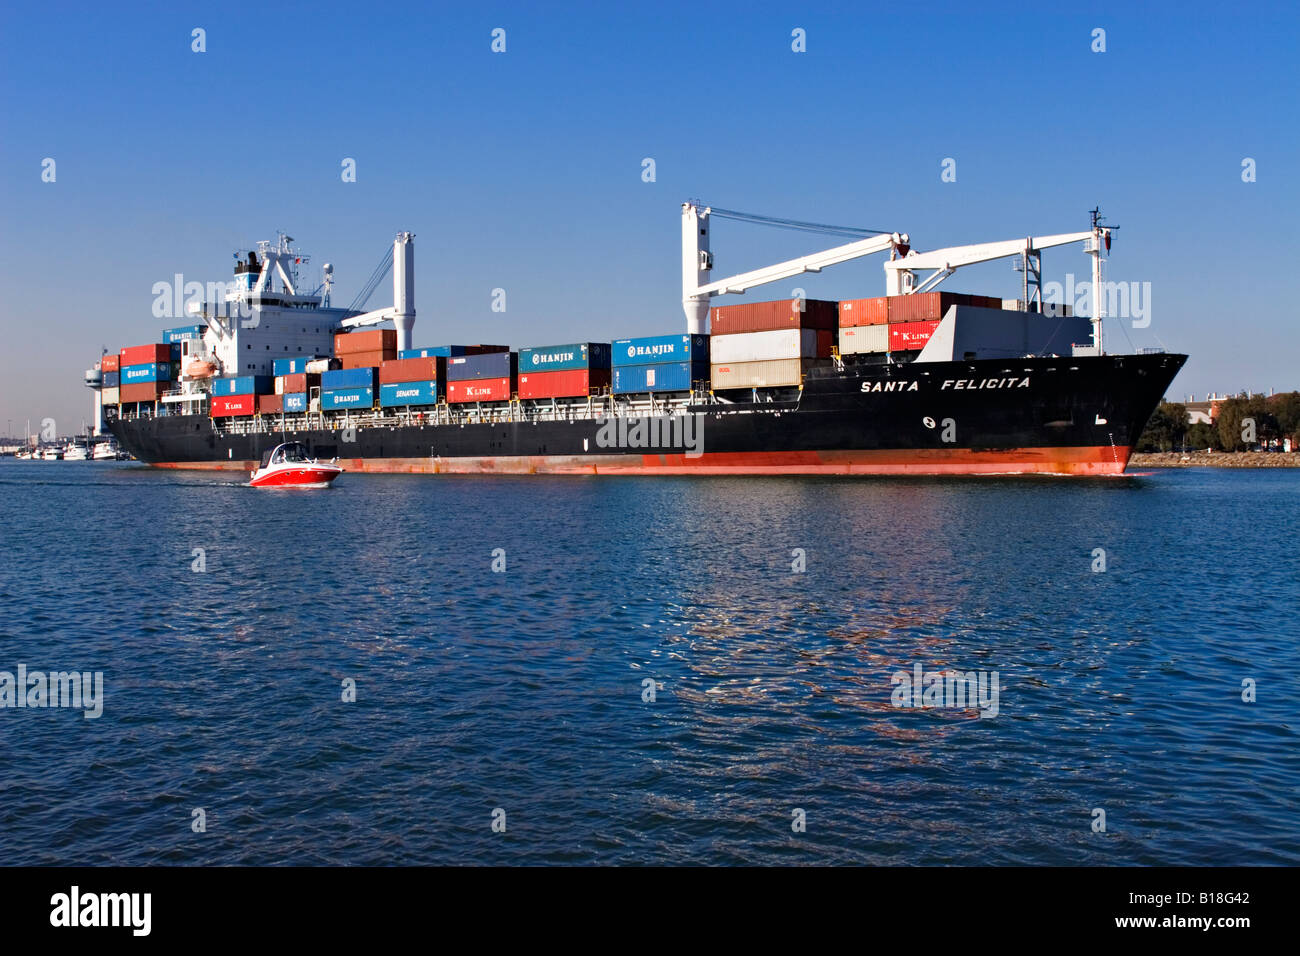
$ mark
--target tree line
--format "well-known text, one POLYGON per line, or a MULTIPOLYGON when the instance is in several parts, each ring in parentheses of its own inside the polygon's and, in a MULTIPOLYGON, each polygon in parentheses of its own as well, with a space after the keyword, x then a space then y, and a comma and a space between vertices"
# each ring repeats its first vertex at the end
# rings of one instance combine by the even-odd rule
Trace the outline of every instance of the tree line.
POLYGON ((1293 449, 1300 440, 1300 392, 1290 392, 1268 397, 1261 395, 1242 396, 1220 400, 1217 418, 1213 424, 1188 424, 1188 414, 1185 404, 1162 401, 1153 413, 1136 445, 1136 450, 1142 452, 1211 449, 1224 452, 1251 450, 1272 439, 1291 437, 1293 449), (1255 441, 1247 441, 1251 431, 1246 424, 1247 419, 1253 419, 1255 441))

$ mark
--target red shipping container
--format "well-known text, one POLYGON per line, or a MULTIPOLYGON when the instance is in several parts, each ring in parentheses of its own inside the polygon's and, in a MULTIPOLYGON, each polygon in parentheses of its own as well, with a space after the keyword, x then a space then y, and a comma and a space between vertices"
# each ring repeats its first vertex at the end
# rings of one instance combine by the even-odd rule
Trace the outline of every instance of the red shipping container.
POLYGON ((927 292, 888 297, 888 322, 892 324, 904 322, 916 322, 941 320, 952 305, 973 305, 976 297, 968 294, 948 292, 927 292))
POLYGON ((308 378, 307 373, 296 373, 283 376, 283 393, 302 393, 308 391, 308 378))
POLYGON ((447 403, 459 403, 485 401, 509 401, 511 390, 511 378, 467 380, 447 383, 447 403))
POLYGON ((277 414, 283 411, 283 394, 265 394, 257 396, 257 411, 261 414, 277 414))
POLYGON ((105 372, 118 371, 120 370, 119 354, 110 355, 106 354, 101 357, 101 371, 105 372))
POLYGON ((818 329, 816 332, 816 347, 815 356, 818 358, 829 358, 832 354, 832 349, 836 343, 837 335, 837 331, 826 329, 818 329))
POLYGON ((379 384, 388 384, 421 381, 439 381, 445 378, 445 360, 439 357, 392 359, 383 361, 379 367, 379 384))
POLYGON ((125 348, 120 351, 120 366, 126 366, 159 363, 166 363, 171 361, 171 346, 166 344, 151 344, 125 348))
POLYGON ((380 367, 384 361, 395 359, 395 352, 388 350, 383 351, 352 353, 345 354, 339 357, 342 369, 350 369, 371 367, 376 368, 380 367))
POLYGON ((166 382, 144 382, 140 383, 121 384, 119 398, 121 403, 148 402, 154 402, 166 389, 170 383, 166 382))
POLYGON ((890 335, 890 351, 908 351, 922 349, 929 340, 940 323, 939 320, 908 323, 899 323, 891 324, 889 331, 890 335))
POLYGON ((518 396, 522 399, 538 399, 568 397, 587 397, 591 390, 609 386, 611 381, 611 369, 580 369, 521 373, 518 377, 518 396))
POLYGON ((233 396, 210 396, 210 414, 213 418, 222 417, 252 415, 256 409, 258 396, 252 394, 233 396))
POLYGON ((888 296, 870 298, 840 301, 839 306, 839 324, 841 328, 857 327, 888 323, 888 296))
POLYGON ((781 300, 715 307, 711 311, 711 333, 716 335, 795 328, 814 329, 835 329, 839 324, 839 302, 807 299, 785 299, 781 300))
POLYGON ((337 358, 348 354, 387 351, 396 352, 397 344, 396 329, 375 329, 336 334, 334 338, 334 353, 337 358))

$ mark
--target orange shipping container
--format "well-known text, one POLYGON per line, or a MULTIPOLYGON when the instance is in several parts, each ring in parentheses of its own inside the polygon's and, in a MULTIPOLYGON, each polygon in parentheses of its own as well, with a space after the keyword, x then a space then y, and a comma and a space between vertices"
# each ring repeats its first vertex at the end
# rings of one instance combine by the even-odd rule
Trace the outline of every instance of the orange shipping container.
POLYGON ((308 378, 307 373, 296 373, 287 375, 281 377, 283 381, 283 393, 288 394, 306 392, 308 387, 308 378))
POLYGON ((948 292, 928 292, 888 297, 888 320, 890 324, 941 320, 952 305, 970 306, 977 297, 968 294, 948 292))
POLYGON ((120 351, 120 366, 138 365, 171 362, 171 346, 164 344, 151 344, 125 348, 120 351))
POLYGON ((120 370, 119 354, 102 355, 101 362, 101 371, 105 372, 118 371, 120 370))
POLYGON ((122 384, 120 388, 120 399, 121 403, 154 402, 161 395, 169 383, 165 382, 142 382, 138 383, 122 384))
POLYGON ((871 325, 886 324, 888 320, 888 296, 840 301, 839 306, 839 324, 841 328, 859 327, 871 325))
POLYGON ((838 326, 839 302, 808 299, 786 299, 767 302, 760 302, 716 307, 711 310, 711 334, 718 335, 794 328, 813 329, 834 329, 838 326))
POLYGON ((283 411, 283 394, 257 395, 257 409, 260 414, 277 414, 283 411))
POLYGON ((336 334, 334 338, 334 351, 336 356, 340 358, 348 354, 390 351, 395 355, 397 346, 396 329, 374 329, 354 332, 336 334))
POLYGON ((444 374, 440 374, 439 363, 445 360, 433 356, 424 358, 392 359, 383 361, 379 367, 379 384, 403 383, 421 381, 437 381, 444 378, 444 374))
POLYGON ((395 359, 395 353, 391 351, 376 351, 372 352, 348 353, 340 356, 341 368, 346 369, 364 368, 368 367, 377 368, 381 366, 384 361, 395 359))

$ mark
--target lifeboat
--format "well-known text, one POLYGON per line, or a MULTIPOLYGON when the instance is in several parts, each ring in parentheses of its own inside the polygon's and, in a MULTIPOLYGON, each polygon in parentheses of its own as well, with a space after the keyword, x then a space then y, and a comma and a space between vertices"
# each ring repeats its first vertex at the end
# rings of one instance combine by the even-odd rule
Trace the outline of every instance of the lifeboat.
POLYGON ((334 464, 320 462, 308 456, 307 449, 299 442, 289 442, 278 445, 264 455, 260 466, 251 475, 249 484, 254 487, 281 487, 326 488, 342 473, 342 469, 334 464))
POLYGON ((185 367, 185 373, 187 377, 198 379, 208 378, 213 376, 216 370, 215 363, 195 358, 191 360, 185 367))

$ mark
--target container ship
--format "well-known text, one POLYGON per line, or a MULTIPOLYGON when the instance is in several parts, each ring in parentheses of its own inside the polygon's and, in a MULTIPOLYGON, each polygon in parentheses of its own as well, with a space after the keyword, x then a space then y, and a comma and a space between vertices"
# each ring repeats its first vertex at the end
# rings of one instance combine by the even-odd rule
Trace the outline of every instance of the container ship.
POLYGON ((331 306, 332 265, 310 293, 300 276, 310 260, 287 235, 237 253, 233 280, 181 308, 190 324, 164 330, 159 341, 105 354, 87 374, 98 419, 135 458, 154 467, 252 471, 265 452, 284 441, 299 441, 312 456, 360 472, 697 475, 756 474, 1010 474, 1111 475, 1123 473, 1138 435, 1187 356, 1157 351, 1111 355, 1102 350, 1102 259, 1110 250, 1112 230, 1094 209, 1088 231, 919 252, 904 233, 857 231, 853 242, 718 281, 712 278, 711 220, 719 217, 830 230, 836 227, 751 216, 690 201, 682 205, 683 329, 661 335, 524 347, 485 344, 414 347, 414 235, 404 231, 348 309, 331 306), (710 300, 883 252, 887 294, 842 302, 794 298, 713 307, 710 300), (1091 317, 1042 301, 1041 250, 1079 243, 1093 260, 1091 317), (962 265, 1015 257, 1024 276, 1023 297, 1007 300, 934 288, 962 265), (366 311, 366 301, 392 271, 393 306, 366 311))

